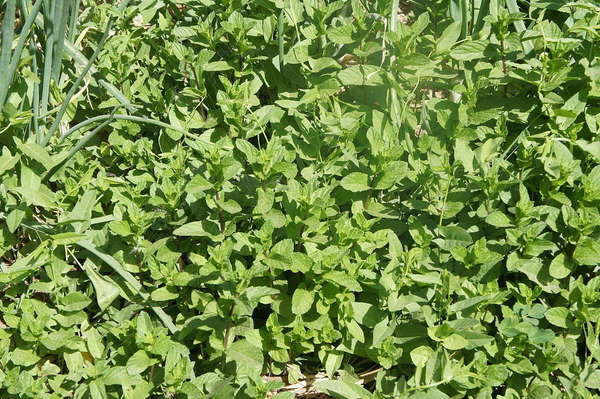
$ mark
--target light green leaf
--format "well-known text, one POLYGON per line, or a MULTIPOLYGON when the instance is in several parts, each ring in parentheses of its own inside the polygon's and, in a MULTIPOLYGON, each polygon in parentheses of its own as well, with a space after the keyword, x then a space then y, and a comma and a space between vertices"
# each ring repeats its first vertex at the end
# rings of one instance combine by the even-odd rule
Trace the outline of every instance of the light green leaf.
POLYGON ((101 275, 96 271, 96 267, 89 258, 84 262, 83 267, 94 288, 96 295, 96 300, 98 305, 101 310, 105 310, 120 294, 120 289, 113 281, 106 277, 101 275))
POLYGON ((73 292, 59 299, 59 306, 65 311, 72 312, 81 310, 87 307, 91 302, 90 298, 84 294, 80 292, 73 292))
POLYGON ((164 286, 166 287, 161 287, 153 291, 152 291, 150 296, 152 300, 157 301, 168 301, 173 300, 179 297, 179 292, 178 292, 171 288, 164 286))
POLYGON ((484 54, 488 45, 488 41, 478 40, 464 42, 456 47, 450 52, 450 56, 456 60, 461 61, 470 61, 482 58, 484 58, 484 54))
POLYGON ((339 271, 331 271, 323 275, 323 279, 329 280, 348 289, 352 291, 362 291, 360 284, 353 278, 347 274, 343 272, 339 271))
POLYGON ((314 299, 314 293, 305 289, 301 288, 297 288, 294 292, 292 299, 292 310, 293 314, 298 315, 304 314, 308 312, 312 306, 314 299))
POLYGON ((227 357, 236 363, 236 372, 240 375, 260 375, 262 371, 264 359, 263 358, 263 354, 261 349, 253 345, 246 339, 242 339, 231 344, 227 349, 227 357))
POLYGON ((460 37, 461 29, 461 22, 456 21, 450 24, 449 26, 445 28, 437 42, 436 49, 437 52, 440 53, 450 50, 460 37))
POLYGON ((442 344, 446 349, 451 350, 459 350, 464 348, 468 346, 469 342, 462 336, 458 334, 454 333, 447 337, 442 340, 442 344))
POLYGON ((127 361, 126 369, 128 374, 133 376, 138 375, 145 371, 149 367, 157 363, 158 361, 149 357, 145 350, 138 350, 135 354, 130 357, 127 361))
POLYGON ((383 85, 384 81, 381 76, 381 70, 379 67, 372 65, 357 65, 340 70, 337 76, 342 85, 353 86, 372 86, 383 85))
POLYGON ((357 192, 365 191, 370 189, 369 184, 369 179, 367 174, 359 172, 353 172, 345 176, 344 176, 340 182, 341 186, 348 191, 357 192))
POLYGON ((315 383, 315 388, 324 393, 338 398, 351 399, 367 399, 371 398, 371 393, 361 386, 344 380, 323 380, 315 383))
POLYGON ((40 359, 36 352, 30 349, 15 348, 10 355, 10 361, 14 364, 18 366, 28 367, 37 363, 40 359))
POLYGON ((565 254, 561 253, 554 258, 550 264, 549 268, 549 272, 552 277, 557 279, 561 279, 567 277, 571 273, 575 266, 571 260, 565 254))
POLYGON ((567 308, 563 307, 553 307, 555 308, 548 309, 545 314, 545 318, 552 324, 559 327, 567 328, 567 320, 571 312, 567 308))
POLYGON ((486 222, 487 223, 493 226, 498 227, 512 227, 513 225, 511 221, 508 216, 506 216, 503 212, 499 211, 494 211, 487 216, 485 220, 486 222))
POLYGON ((413 363, 416 367, 420 368, 424 367, 429 359, 430 359, 434 352, 429 346, 420 346, 410 351, 410 357, 413 363))
POLYGON ((585 237, 578 243, 573 254, 573 258, 578 264, 583 265, 592 266, 600 264, 600 244, 595 240, 588 237, 585 237))

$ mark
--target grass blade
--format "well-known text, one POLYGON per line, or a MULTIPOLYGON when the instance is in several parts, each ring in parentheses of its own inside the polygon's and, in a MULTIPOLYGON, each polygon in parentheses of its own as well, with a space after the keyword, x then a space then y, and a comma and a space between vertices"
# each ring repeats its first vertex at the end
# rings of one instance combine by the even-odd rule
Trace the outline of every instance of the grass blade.
POLYGON ((470 31, 468 30, 469 24, 469 7, 467 1, 468 0, 460 0, 459 2, 459 6, 461 22, 461 39, 463 39, 467 37, 467 33, 470 31))
MULTIPOLYGON (((41 143, 44 147, 48 143, 53 134, 58 130, 61 121, 66 111, 71 99, 75 94, 84 77, 85 77, 104 46, 109 34, 116 19, 116 16, 111 16, 106 26, 103 34, 97 46, 87 64, 72 85, 69 91, 65 97, 61 106, 50 128, 43 138, 41 143)), ((127 6, 129 0, 123 0, 119 6, 119 11, 124 10, 127 6)))
POLYGON ((67 18, 72 1, 59 2, 55 2, 58 4, 55 17, 56 26, 55 29, 55 38, 54 51, 52 64, 52 77, 57 83, 60 76, 63 52, 68 20, 67 18))
MULTIPOLYGON (((149 298, 149 294, 145 292, 141 284, 133 275, 123 268, 123 267, 115 258, 100 251, 97 248, 91 241, 84 240, 78 242, 77 245, 93 254, 100 259, 110 267, 129 284, 142 299, 146 300, 149 298)), ((170 316, 165 313, 160 307, 153 307, 151 308, 173 335, 177 332, 177 328, 173 322, 170 316)))
POLYGON ((52 3, 49 1, 44 1, 44 10, 43 14, 44 20, 44 28, 46 39, 44 52, 43 75, 42 79, 41 102, 41 108, 40 110, 42 115, 46 114, 48 108, 50 88, 52 72, 52 68, 54 45, 55 44, 54 37, 55 23, 54 16, 59 2, 52 3))
POLYGON ((490 4, 490 0, 481 0, 480 6, 475 19, 474 23, 473 32, 479 32, 482 28, 484 24, 484 19, 489 13, 490 4))
POLYGON ((399 4, 399 0, 393 0, 392 3, 391 7, 390 24, 390 31, 392 32, 396 32, 397 30, 398 16, 399 4))
MULTIPOLYGON (((520 10, 516 0, 506 0, 506 6, 509 12, 514 14, 520 13, 520 10)), ((514 24, 515 30, 519 33, 523 33, 526 29, 524 21, 519 19, 519 20, 514 21, 513 26, 514 24)), ((522 42, 525 54, 529 54, 533 49, 533 45, 531 41, 527 40, 522 42)))
MULTIPOLYGON (((33 129, 36 136, 37 141, 41 140, 41 134, 44 133, 40 130, 39 123, 39 107, 40 89, 40 85, 37 81, 33 83, 33 129)), ((30 43, 30 49, 32 54, 34 54, 32 61, 32 71, 35 76, 39 76, 37 57, 35 55, 35 44, 32 40, 30 43)))
MULTIPOLYGON (((11 50, 15 27, 15 13, 16 11, 15 0, 8 0, 4 16, 2 27, 2 46, 0 52, 0 93, 7 91, 10 84, 9 77, 7 76, 8 72, 8 67, 10 62, 11 50)), ((0 112, 2 109, 5 101, 0 101, 0 112)))
POLYGON ((281 10, 278 17, 278 40, 279 62, 279 72, 282 73, 284 65, 284 21, 285 17, 283 8, 281 10))
POLYGON ((60 136, 61 142, 75 132, 87 126, 96 122, 107 120, 107 119, 124 120, 135 122, 144 123, 150 124, 178 131, 183 133, 187 135, 188 132, 175 126, 161 121, 143 117, 131 116, 132 115, 115 114, 117 115, 105 114, 107 115, 102 115, 91 118, 74 126, 68 130, 60 136))
POLYGON ((80 2, 80 0, 75 0, 72 6, 70 16, 69 26, 68 31, 68 35, 67 37, 69 42, 73 42, 76 32, 76 26, 79 14, 80 2))
POLYGON ((106 120, 82 138, 70 149, 67 155, 61 162, 56 165, 44 176, 43 180, 47 181, 64 165, 90 140, 100 131, 114 120, 114 115, 117 110, 116 107, 106 120))
POLYGON ((4 74, 8 72, 8 66, 10 62, 10 53, 14 34, 15 26, 16 0, 8 0, 3 22, 2 27, 2 45, 0 55, 0 85, 3 85, 6 81, 4 74))
POLYGON ((35 3, 30 14, 27 17, 19 35, 19 40, 11 57, 11 60, 8 69, 3 77, 0 81, 0 109, 3 107, 8 93, 8 89, 12 81, 20 59, 22 50, 29 35, 34 22, 39 12, 43 2, 40 0, 35 3))

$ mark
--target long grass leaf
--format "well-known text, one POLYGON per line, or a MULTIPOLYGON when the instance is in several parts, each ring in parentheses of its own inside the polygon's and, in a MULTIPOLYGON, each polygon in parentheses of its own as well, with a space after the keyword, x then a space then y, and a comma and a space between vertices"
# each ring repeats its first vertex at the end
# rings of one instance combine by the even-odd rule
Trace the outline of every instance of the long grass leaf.
MULTIPOLYGON (((141 284, 133 275, 123 268, 123 266, 113 257, 100 251, 91 241, 83 240, 77 243, 78 246, 85 249, 93 254, 114 270, 121 277, 129 284, 142 299, 147 300, 150 295, 146 293, 141 284)), ((177 328, 169 315, 164 312, 160 307, 153 307, 151 308, 173 335, 177 332, 177 328)))
POLYGON ((40 109, 42 115, 46 114, 48 109, 50 89, 52 74, 53 55, 55 40, 54 42, 55 30, 55 18, 56 10, 60 2, 57 1, 53 2, 46 0, 44 2, 44 11, 43 13, 44 21, 45 41, 42 83, 40 109))
POLYGON ((489 14, 490 0, 481 0, 479 9, 475 18, 473 30, 473 32, 479 32, 482 28, 484 24, 484 18, 489 14))
POLYGON ((114 115, 106 114, 107 115, 102 115, 91 118, 76 125, 69 129, 59 137, 61 141, 65 139, 77 131, 91 124, 109 119, 121 120, 125 120, 134 122, 145 123, 154 125, 178 131, 185 134, 188 134, 188 132, 182 129, 164 122, 156 120, 149 118, 127 115, 119 114, 114 115))
POLYGON ((459 0, 450 0, 448 7, 448 12, 449 16, 453 21, 454 22, 461 22, 461 18, 460 7, 458 1, 459 0))
POLYGON ((391 5, 390 24, 390 31, 392 32, 396 32, 397 30, 398 17, 399 5, 399 0, 393 0, 391 5))
MULTIPOLYGON (((33 84, 33 101, 32 99, 33 107, 33 129, 35 133, 38 142, 41 138, 42 132, 39 125, 39 107, 40 85, 36 80, 33 84)), ((30 45, 31 53, 34 55, 32 59, 32 71, 35 77, 39 75, 37 58, 35 55, 35 43, 31 40, 30 45)))
POLYGON ((469 17, 469 7, 467 1, 468 0, 459 0, 459 4, 461 23, 461 39, 463 39, 467 37, 467 33, 469 32, 468 28, 470 24, 469 17))
POLYGON ((43 178, 45 182, 49 181, 52 176, 64 165, 90 140, 99 132, 105 127, 113 121, 115 112, 118 111, 116 107, 106 120, 91 131, 78 141, 69 151, 66 157, 57 164, 51 168, 48 172, 43 178))
POLYGON ((284 65, 284 26, 285 20, 284 10, 282 9, 279 14, 278 19, 278 33, 277 31, 278 39, 279 64, 279 72, 282 73, 284 65))
MULTIPOLYGON (((85 77, 104 46, 109 34, 116 19, 116 16, 111 16, 106 26, 102 36, 94 52, 86 65, 72 85, 69 91, 65 97, 61 106, 50 128, 43 138, 41 144, 46 145, 54 133, 58 130, 61 121, 66 111, 71 99, 75 94, 84 77, 85 77)), ((123 11, 126 7, 129 1, 125 0, 119 4, 119 12, 123 11)))
MULTIPOLYGON (((513 14, 520 13, 520 10, 516 0, 506 0, 506 6, 509 12, 513 14)), ((515 29, 518 33, 522 33, 527 30, 523 20, 520 19, 513 22, 515 29)), ((522 42, 525 53, 526 54, 530 53, 533 49, 533 45, 531 41, 524 41, 522 42)))
POLYGON ((34 22, 38 14, 43 2, 40 0, 35 3, 30 13, 27 17, 19 35, 19 39, 11 57, 11 60, 6 73, 4 79, 0 80, 0 110, 4 105, 10 84, 11 84, 20 59, 23 48, 32 28, 34 22))
POLYGON ((54 49, 52 71, 52 77, 57 83, 60 75, 64 44, 66 37, 66 32, 68 21, 68 14, 73 0, 66 0, 62 2, 56 2, 58 4, 55 17, 56 27, 55 25, 54 49))
POLYGON ((73 42, 75 35, 77 31, 76 26, 78 19, 79 14, 80 0, 75 0, 72 6, 70 16, 68 32, 68 36, 67 37, 69 42, 73 42))
POLYGON ((14 34, 15 26, 16 0, 8 0, 2 25, 2 45, 0 53, 0 85, 3 85, 5 80, 4 75, 7 72, 10 61, 10 53, 14 34))

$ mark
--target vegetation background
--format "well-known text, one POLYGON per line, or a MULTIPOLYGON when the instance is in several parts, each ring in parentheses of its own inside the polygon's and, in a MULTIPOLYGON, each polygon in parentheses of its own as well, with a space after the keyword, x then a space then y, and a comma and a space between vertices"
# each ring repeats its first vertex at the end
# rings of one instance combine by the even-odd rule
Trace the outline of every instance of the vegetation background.
POLYGON ((600 396, 600 140, 600 4, 593 0, 428 0, 408 2, 393 0, 156 0, 101 2, 83 0, 0 0, 0 257, 0 398, 293 398, 320 392, 339 398, 591 398, 600 396))

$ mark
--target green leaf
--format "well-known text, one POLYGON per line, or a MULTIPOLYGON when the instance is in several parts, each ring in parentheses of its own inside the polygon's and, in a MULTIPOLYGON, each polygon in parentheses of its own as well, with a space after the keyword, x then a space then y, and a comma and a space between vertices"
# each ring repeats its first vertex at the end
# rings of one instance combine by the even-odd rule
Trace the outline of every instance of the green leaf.
POLYGON ((360 284, 353 278, 347 274, 343 272, 339 271, 330 271, 332 272, 325 273, 322 277, 327 280, 344 287, 352 291, 356 291, 358 292, 362 291, 360 284))
POLYGON ((485 53, 488 46, 488 42, 481 40, 475 40, 473 41, 468 41, 461 44, 456 47, 450 52, 450 56, 454 59, 460 61, 470 61, 483 58, 485 57, 485 53))
POLYGON ((149 367, 159 362, 155 359, 153 359, 148 356, 145 350, 139 350, 130 357, 127 361, 126 369, 128 374, 133 376, 138 375, 145 371, 149 367))
POLYGON ((460 335, 455 333, 447 337, 442 340, 442 344, 446 349, 453 350, 459 350, 464 348, 468 346, 469 342, 463 337, 460 335))
POLYGON ((65 233, 60 233, 52 235, 51 239, 55 245, 69 245, 74 244, 85 238, 85 235, 77 233, 71 232, 67 232, 65 233))
POLYGON ((493 226, 498 227, 512 227, 513 225, 511 221, 508 216, 506 216, 503 212, 499 211, 494 211, 487 216, 485 220, 486 222, 487 223, 493 226))
POLYGON ((179 297, 179 292, 175 291, 173 288, 167 287, 161 287, 157 289, 153 291, 152 291, 150 296, 153 301, 168 301, 173 300, 179 297))
POLYGON ((340 183, 343 188, 349 191, 356 192, 360 192, 365 191, 370 189, 369 184, 369 179, 367 174, 359 172, 353 172, 343 177, 340 183))
POLYGON ((264 359, 261 349, 253 345, 247 339, 242 339, 231 344, 227 349, 227 357, 231 360, 235 362, 237 375, 260 375, 262 371, 264 359))
POLYGON ((564 328, 567 328, 567 321, 571 312, 567 308, 561 307, 553 307, 555 308, 548 309, 545 314, 545 318, 553 325, 564 328))
POLYGON ((473 172, 474 170, 473 166, 474 154, 473 150, 470 147, 468 141, 461 139, 457 139, 454 149, 454 156, 456 160, 460 161, 467 172, 473 172))
POLYGON ((192 222, 185 224, 178 228, 173 231, 173 234, 180 236, 185 236, 206 237, 215 238, 220 237, 219 227, 216 223, 206 220, 202 221, 192 222))
POLYGON ((439 53, 445 52, 450 50, 460 37, 461 31, 461 23, 457 21, 452 23, 447 27, 445 28, 437 42, 436 51, 439 53))
POLYGON ((323 380, 315 383, 315 388, 319 391, 340 399, 367 399, 371 397, 371 393, 361 386, 344 380, 323 380))
POLYGON ((381 70, 379 67, 372 65, 356 65, 343 69, 337 73, 337 77, 342 85, 353 86, 374 86, 383 85, 384 81, 381 76, 381 70))
POLYGON ((312 306, 314 299, 314 293, 305 289, 301 288, 297 288, 294 292, 292 299, 292 310, 293 314, 298 315, 304 314, 308 312, 312 306))
POLYGON ((420 346, 410 351, 410 357, 413 363, 416 367, 421 368, 425 366, 430 358, 433 356, 434 352, 430 347, 426 346, 420 346))
POLYGON ((209 72, 207 71, 213 72, 224 71, 234 69, 225 61, 213 61, 215 62, 210 62, 203 65, 202 68, 203 70, 209 72))
POLYGON ((120 294, 120 289, 113 281, 106 277, 101 275, 96 271, 96 267, 89 258, 84 262, 83 267, 94 288, 96 295, 96 300, 98 305, 101 310, 105 310, 120 294))
POLYGON ((37 363, 41 359, 33 350, 29 349, 25 349, 15 348, 11 353, 10 360, 14 365, 26 367, 31 366, 37 363))
POLYGON ((581 240, 578 243, 573 254, 573 258, 578 264, 583 265, 592 266, 600 264, 600 245, 597 241, 587 237, 586 237, 581 240))
POLYGON ((353 302, 352 305, 353 314, 353 318, 359 323, 367 327, 372 328, 384 318, 385 314, 382 312, 375 306, 371 304, 363 302, 353 302))
POLYGON ((59 299, 59 303, 61 308, 66 311, 71 312, 77 311, 81 310, 85 308, 91 303, 91 299, 83 293, 79 292, 73 292, 59 299))
POLYGON ((466 247, 472 243, 472 239, 470 234, 466 230, 461 227, 457 226, 443 226, 438 229, 444 238, 445 239, 435 239, 434 242, 443 249, 448 250, 460 246, 466 247))
POLYGON ((570 275, 573 270, 575 266, 571 260, 565 254, 561 253, 554 258, 550 264, 549 269, 549 273, 553 278, 560 279, 564 278, 570 275))

